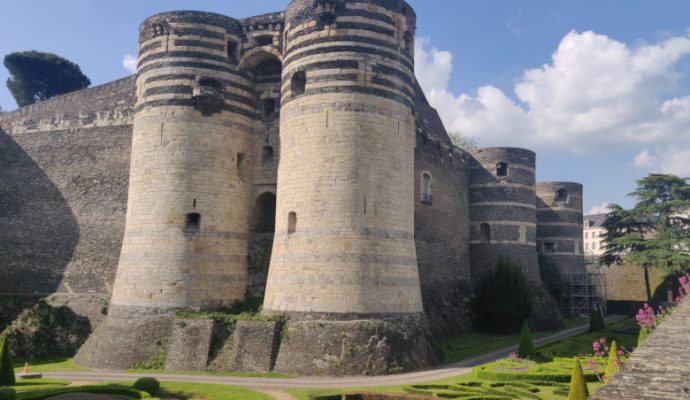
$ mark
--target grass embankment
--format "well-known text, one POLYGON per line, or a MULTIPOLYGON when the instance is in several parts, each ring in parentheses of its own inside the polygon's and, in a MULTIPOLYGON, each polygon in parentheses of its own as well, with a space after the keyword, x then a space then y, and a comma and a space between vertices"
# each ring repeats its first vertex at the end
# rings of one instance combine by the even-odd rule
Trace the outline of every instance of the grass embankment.
MULTIPOLYGON (((489 353, 493 351, 518 344, 520 339, 520 333, 507 335, 475 333, 457 337, 445 339, 441 341, 440 345, 446 363, 452 363, 477 356, 489 353)), ((573 317, 565 320, 566 329, 589 324, 589 318, 585 317, 573 317)), ((556 333, 556 331, 542 331, 532 333, 533 340, 543 337, 556 333)))
MULTIPOLYGON (((574 358, 586 356, 592 353, 592 342, 603 337, 610 343, 614 340, 630 351, 636 343, 637 334, 631 332, 625 333, 620 330, 636 326, 634 320, 630 319, 610 324, 604 331, 579 335, 537 348, 537 359, 529 361, 515 361, 503 360, 476 367, 471 374, 412 385, 379 387, 331 389, 295 389, 286 391, 299 400, 311 400, 319 397, 347 393, 387 393, 428 395, 438 397, 465 398, 493 398, 563 400, 567 398, 569 376, 574 358), (481 378, 491 375, 493 379, 481 378)), ((497 335, 470 335, 488 352, 517 343, 520 337, 511 335, 502 342, 503 346, 489 344, 490 340, 495 340, 497 335)), ((590 371, 588 389, 592 393, 602 385, 590 371)), ((588 322, 587 318, 567 322, 568 327, 577 326, 588 322)), ((468 351, 464 354, 478 355, 482 353, 477 351, 468 351)), ((547 332, 537 336, 546 336, 547 332)), ((600 365, 604 360, 598 360, 600 365)))
MULTIPOLYGON (((72 358, 55 358, 51 359, 47 359, 43 360, 31 361, 29 367, 29 372, 48 372, 63 371, 67 372, 84 371, 88 371, 88 369, 74 365, 72 358)), ((15 362, 13 365, 15 373, 22 373, 24 366, 24 362, 15 362)))

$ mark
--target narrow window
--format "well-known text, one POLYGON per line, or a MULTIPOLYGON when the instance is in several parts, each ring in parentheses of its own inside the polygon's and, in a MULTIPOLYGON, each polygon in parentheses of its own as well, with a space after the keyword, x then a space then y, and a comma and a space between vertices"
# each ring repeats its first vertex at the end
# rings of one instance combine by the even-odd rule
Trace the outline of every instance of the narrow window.
POLYGON ((237 153, 237 157, 236 162, 237 166, 238 174, 242 174, 244 173, 245 161, 245 157, 244 153, 237 153))
POLYGON ((305 93, 306 85, 306 73, 303 71, 298 71, 293 74, 291 81, 291 92, 293 97, 300 95, 305 93))
POLYGON ((587 232, 586 231, 584 236, 586 240, 587 239, 589 238, 589 233, 587 232))
POLYGON ((489 244, 491 239, 490 225, 486 223, 484 223, 480 225, 480 242, 483 244, 489 244))
POLYGON ((506 177, 508 172, 508 164, 504 162, 501 162, 496 165, 496 175, 499 177, 506 177))
POLYGON ((555 243, 551 242, 544 242, 544 252, 547 253, 551 253, 551 254, 555 253, 555 243))
POLYGON ((568 193, 567 189, 562 188, 557 190, 556 189, 555 197, 554 201, 560 203, 567 203, 568 201, 568 193))
POLYGON ((295 212, 290 212, 288 216, 288 234, 293 234, 296 230, 297 217, 295 212))
POLYGON ((190 213, 186 215, 186 218, 184 232, 190 234, 197 234, 200 232, 200 228, 201 214, 199 213, 190 213))
POLYGON ((420 196, 422 203, 429 204, 433 204, 432 187, 432 179, 431 175, 427 172, 423 172, 421 176, 420 187, 420 196))
POLYGON ((219 80, 212 78, 204 77, 199 79, 199 85, 203 87, 207 87, 217 89, 222 89, 223 85, 219 80))
POLYGON ((262 149, 261 158, 262 164, 265 165, 272 164, 274 159, 274 151, 273 147, 269 146, 264 146, 262 149))
POLYGON ((262 102, 262 109, 264 116, 272 116, 275 112, 276 107, 275 104, 275 99, 269 98, 267 99, 263 99, 262 102))
POLYGON ((228 60, 231 61, 235 61, 237 60, 238 52, 238 43, 234 41, 228 41, 227 46, 227 50, 228 60))
POLYGON ((412 34, 408 31, 404 34, 405 49, 408 51, 412 51, 414 47, 414 39, 412 34))

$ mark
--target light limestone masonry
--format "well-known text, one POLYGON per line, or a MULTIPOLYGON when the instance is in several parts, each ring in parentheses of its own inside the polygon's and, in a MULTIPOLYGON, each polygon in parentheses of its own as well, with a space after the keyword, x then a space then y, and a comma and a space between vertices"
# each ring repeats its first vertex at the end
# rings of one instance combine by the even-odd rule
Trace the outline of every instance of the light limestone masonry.
POLYGON ((203 30, 231 37, 227 31, 240 30, 239 23, 231 18, 215 16, 214 25, 195 22, 199 17, 208 17, 203 13, 168 13, 151 17, 142 24, 137 82, 137 103, 134 124, 126 230, 111 303, 114 312, 125 312, 129 308, 149 308, 153 314, 186 308, 213 308, 231 305, 244 297, 247 282, 246 255, 252 191, 251 179, 254 151, 251 137, 254 111, 241 100, 249 89, 236 91, 237 87, 250 88, 252 84, 227 63, 224 46, 220 51, 203 47, 204 43, 226 46, 227 42, 201 38, 195 46, 178 46, 184 30, 203 30), (186 52, 193 52, 209 60, 223 59, 223 67, 216 61, 209 62, 208 66, 185 63, 186 52), (201 216, 199 222, 194 221, 194 214, 201 216), (241 97, 230 96, 225 93, 234 93, 241 97))
MULTIPOLYGON (((346 21, 337 15, 341 12, 361 6, 358 2, 333 2, 335 8, 332 13, 319 13, 318 2, 297 0, 291 3, 286 14, 286 50, 284 55, 280 137, 282 149, 278 178, 276 233, 263 310, 269 313, 279 312, 342 315, 362 314, 371 315, 422 313, 422 307, 413 231, 413 177, 414 121, 411 109, 411 86, 404 82, 413 80, 412 64, 400 61, 412 58, 410 36, 414 31, 414 18, 404 2, 388 2, 394 5, 385 9, 371 4, 370 8, 388 16, 391 22, 383 25, 393 33, 386 37, 386 47, 377 42, 351 42, 351 35, 370 40, 375 35, 370 26, 363 24, 355 29, 333 29, 346 21), (383 81, 390 76, 379 71, 397 70, 399 82, 383 81), (303 93, 296 90, 300 73, 306 73, 306 83, 303 93), (306 37, 321 37, 327 35, 332 42, 315 41, 309 46, 306 37), (340 78, 348 74, 354 75, 349 83, 343 84, 340 78), (314 16, 305 15, 305 11, 317 10, 314 16)), ((363 17, 360 22, 382 25, 381 21, 363 17)))

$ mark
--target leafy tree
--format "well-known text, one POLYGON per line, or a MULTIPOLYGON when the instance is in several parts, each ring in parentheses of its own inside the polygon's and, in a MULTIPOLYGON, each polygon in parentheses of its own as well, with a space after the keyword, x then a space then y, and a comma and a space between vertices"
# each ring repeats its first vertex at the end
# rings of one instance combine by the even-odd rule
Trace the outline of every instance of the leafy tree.
POLYGON ((609 355, 606 366, 605 371, 605 376, 607 380, 614 375, 618 371, 619 367, 618 350, 616 341, 614 339, 609 350, 609 355))
POLYGON ((589 332, 597 332, 605 330, 605 323, 601 307, 597 305, 594 308, 590 318, 589 332))
POLYGON ((91 82, 81 71, 78 65, 54 54, 35 51, 27 51, 25 52, 17 52, 6 55, 4 59, 4 66, 8 69, 11 76, 7 81, 7 86, 20 107, 29 105, 39 101, 46 100, 54 96, 70 92, 88 87, 91 82))
POLYGON ((486 276, 482 281, 476 295, 473 308, 477 325, 479 330, 500 333, 511 333, 519 331, 523 321, 529 317, 532 310, 532 295, 526 279, 519 266, 503 261, 498 263, 496 269, 486 276))
POLYGON ((468 152, 473 152, 478 149, 478 145, 476 139, 472 137, 466 136, 459 132, 449 132, 448 135, 452 143, 459 148, 464 150, 468 152))
POLYGON ((540 254, 538 257, 539 268, 542 281, 553 298, 558 303, 559 307, 562 306, 564 296, 566 291, 565 282, 559 269, 556 263, 544 255, 540 254))
MULTIPOLYGON (((685 179, 673 175, 651 174, 637 181, 637 189, 628 195, 638 200, 633 209, 625 210, 617 204, 609 205, 609 212, 606 219, 602 225, 605 230, 604 238, 605 244, 601 261, 607 265, 624 262, 639 265, 643 268, 648 301, 652 300, 648 269, 653 266, 663 268, 669 273, 687 270, 690 265, 690 219, 688 215, 690 208, 690 186, 685 179)), ((669 293, 669 301, 672 301, 672 293, 669 293)))

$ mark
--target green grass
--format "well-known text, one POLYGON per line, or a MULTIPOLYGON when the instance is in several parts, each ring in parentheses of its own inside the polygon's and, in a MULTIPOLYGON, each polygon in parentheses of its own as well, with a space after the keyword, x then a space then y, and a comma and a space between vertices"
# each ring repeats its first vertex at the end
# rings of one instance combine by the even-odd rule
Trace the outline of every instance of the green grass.
POLYGON ((612 340, 616 340, 618 346, 623 348, 628 351, 632 351, 637 344, 638 333, 630 334, 622 333, 613 331, 619 329, 635 327, 636 323, 632 317, 624 320, 607 325, 606 330, 599 332, 587 333, 566 339, 538 348, 538 357, 545 361, 551 360, 558 357, 571 357, 592 354, 592 343, 603 337, 610 346, 612 340))
MULTIPOLYGON (((63 371, 87 371, 88 369, 74 365, 72 358, 56 358, 50 359, 30 361, 29 370, 31 372, 40 372, 63 371)), ((22 373, 24 366, 24 362, 17 362, 13 364, 15 373, 22 373)))
POLYGON ((20 392, 32 390, 41 390, 52 389, 66 386, 71 382, 67 380, 49 379, 33 379, 25 380, 17 379, 16 385, 12 386, 17 392, 20 392))
POLYGON ((48 389, 34 390, 28 390, 17 393, 17 400, 42 400, 65 393, 82 393, 109 394, 121 396, 134 399, 145 399, 154 397, 145 392, 134 389, 131 384, 113 383, 104 383, 104 384, 77 386, 61 387, 48 389))
POLYGON ((185 399, 224 400, 274 400, 271 396, 248 389, 233 386, 213 384, 206 384, 190 382, 173 382, 163 381, 161 384, 161 391, 159 395, 171 395, 178 398, 185 399))
MULTIPOLYGON (((520 334, 503 335, 480 333, 475 333, 457 337, 445 339, 440 342, 440 346, 446 363, 451 363, 481 355, 503 348, 519 344, 520 334)), ((566 328, 570 328, 585 325, 589 323, 589 318, 583 317, 574 317, 565 320, 566 328)), ((555 331, 542 331, 531 334, 534 340, 555 333, 555 331)))

